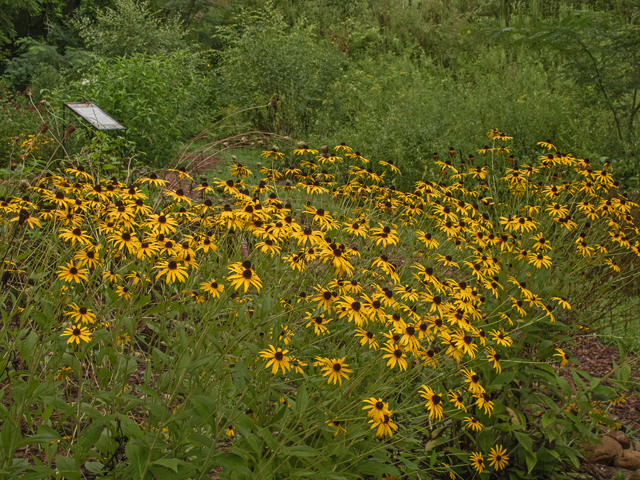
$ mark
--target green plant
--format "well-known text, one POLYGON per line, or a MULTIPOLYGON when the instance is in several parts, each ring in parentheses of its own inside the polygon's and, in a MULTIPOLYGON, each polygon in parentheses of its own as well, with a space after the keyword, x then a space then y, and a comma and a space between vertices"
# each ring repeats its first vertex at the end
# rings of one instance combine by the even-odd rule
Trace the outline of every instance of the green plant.
POLYGON ((75 20, 74 26, 78 30, 88 49, 100 57, 120 57, 138 54, 160 55, 189 48, 183 40, 184 32, 179 22, 168 18, 164 23, 150 8, 148 2, 136 2, 132 0, 114 0, 114 9, 108 7, 97 12, 95 22, 87 16, 81 16, 75 20))
POLYGON ((266 105, 268 109, 252 111, 250 118, 258 129, 284 134, 302 133, 316 127, 317 110, 321 108, 328 88, 339 76, 345 64, 344 58, 337 49, 325 42, 315 42, 313 33, 314 27, 300 24, 289 30, 284 23, 282 16, 271 7, 255 13, 245 13, 238 25, 219 29, 218 33, 226 45, 220 55, 220 68, 216 76, 222 101, 237 109, 266 105))
POLYGON ((181 51, 162 57, 139 54, 128 57, 101 60, 87 72, 82 80, 73 82, 46 95, 54 105, 58 105, 65 101, 81 101, 85 98, 95 102, 127 127, 127 138, 135 143, 137 149, 145 154, 148 161, 160 165, 167 163, 180 148, 184 140, 194 135, 202 129, 205 116, 204 110, 207 100, 203 76, 199 72, 201 61, 197 56, 181 51))

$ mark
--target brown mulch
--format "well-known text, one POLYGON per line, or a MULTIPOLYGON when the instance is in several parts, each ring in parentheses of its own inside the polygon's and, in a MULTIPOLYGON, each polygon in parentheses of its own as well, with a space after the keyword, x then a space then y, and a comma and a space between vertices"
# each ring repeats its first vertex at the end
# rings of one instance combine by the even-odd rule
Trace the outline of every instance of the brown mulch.
MULTIPOLYGON (((576 345, 570 349, 573 356, 577 362, 576 367, 585 371, 591 376, 602 378, 609 374, 613 368, 613 362, 620 366, 619 352, 617 348, 600 342, 593 336, 576 337, 576 345)), ((640 397, 634 394, 627 397, 625 402, 618 406, 612 407, 611 411, 615 414, 623 425, 632 430, 640 429, 640 397)), ((640 383, 640 368, 638 368, 638 359, 630 354, 626 355, 632 357, 631 367, 631 378, 640 383)), ((611 382, 604 380, 603 385, 614 386, 611 382)), ((615 380, 615 374, 611 375, 615 380)))

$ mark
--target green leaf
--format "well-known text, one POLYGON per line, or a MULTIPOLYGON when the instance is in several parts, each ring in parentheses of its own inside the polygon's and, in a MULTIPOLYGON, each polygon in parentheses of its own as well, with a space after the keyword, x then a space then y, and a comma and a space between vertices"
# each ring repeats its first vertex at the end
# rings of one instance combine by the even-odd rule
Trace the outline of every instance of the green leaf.
POLYGON ((380 463, 372 460, 370 460, 358 466, 358 472, 364 474, 368 475, 381 476, 385 474, 396 475, 400 475, 400 471, 392 465, 380 463))
POLYGON ((479 448, 483 451, 488 452, 493 445, 494 441, 494 434, 492 431, 484 429, 479 433, 477 443, 479 448))
POLYGON ((554 422, 556 417, 554 413, 552 412, 547 412, 542 415, 542 420, 541 418, 543 428, 547 427, 554 422))
MULTIPOLYGON (((54 435, 51 433, 39 433, 23 439, 18 443, 19 448, 27 445, 36 444, 45 444, 63 439, 60 435, 54 435)), ((75 462, 74 467, 75 469, 75 462)))
POLYGON ((97 462, 87 461, 84 465, 87 470, 92 473, 99 474, 104 472, 104 466, 101 462, 97 462))
POLYGON ((165 459, 160 459, 153 462, 151 463, 153 464, 163 466, 168 468, 172 470, 177 473, 178 473, 178 467, 181 463, 185 463, 180 460, 175 458, 163 458, 165 459))
POLYGON ((314 448, 304 445, 299 446, 295 446, 283 449, 283 454, 298 457, 313 457, 317 456, 320 452, 314 448))
POLYGON ((60 455, 56 455, 56 459, 55 464, 57 469, 63 477, 69 478, 70 480, 79 479, 82 477, 82 473, 76 470, 76 466, 75 461, 72 457, 67 457, 60 455))
POLYGON ((295 413, 299 413, 305 410, 307 404, 309 399, 307 389, 303 384, 298 390, 296 395, 295 404, 295 413))
POLYGON ((536 453, 527 451, 526 454, 526 462, 529 474, 531 473, 537 463, 537 457, 536 453))
POLYGON ((533 453, 533 441, 528 434, 527 434, 520 432, 514 432, 514 434, 518 441, 523 447, 527 452, 529 452, 533 453))
POLYGON ((230 469, 232 471, 246 468, 244 459, 238 455, 231 453, 223 453, 214 457, 213 461, 214 465, 222 466, 222 467, 230 469))

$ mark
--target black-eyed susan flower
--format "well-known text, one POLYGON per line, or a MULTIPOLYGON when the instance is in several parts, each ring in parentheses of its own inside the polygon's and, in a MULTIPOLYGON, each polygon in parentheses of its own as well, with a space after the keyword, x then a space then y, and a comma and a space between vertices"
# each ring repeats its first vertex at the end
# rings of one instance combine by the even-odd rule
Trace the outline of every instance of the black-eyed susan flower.
POLYGON ((355 336, 360 338, 360 345, 363 346, 368 345, 368 349, 378 349, 379 346, 374 333, 372 331, 363 329, 358 327, 356 330, 355 336))
POLYGON ((467 383, 469 388, 470 393, 474 394, 474 395, 482 393, 485 391, 480 382, 480 377, 475 371, 471 369, 463 368, 461 371, 465 379, 465 383, 467 383))
POLYGON ((71 229, 65 228, 60 230, 60 237, 64 240, 69 241, 73 246, 77 243, 81 245, 87 245, 93 243, 94 239, 85 231, 78 228, 71 229))
POLYGON ((158 214, 153 214, 148 216, 149 217, 145 225, 155 234, 159 233, 162 234, 167 235, 171 233, 175 233, 177 229, 177 223, 175 219, 170 215, 158 214))
POLYGON ((74 302, 69 305, 71 311, 65 312, 65 316, 70 316, 71 320, 77 323, 81 322, 85 324, 94 323, 96 316, 91 309, 84 307, 80 307, 74 302))
POLYGON ((138 180, 139 183, 144 184, 148 184, 157 187, 161 187, 169 183, 168 181, 160 178, 158 176, 156 173, 152 173, 147 177, 143 177, 139 179, 138 180))
POLYGON ((371 397, 362 401, 366 404, 361 410, 368 410, 368 418, 372 419, 375 421, 380 422, 384 420, 384 415, 390 415, 388 403, 384 402, 382 398, 371 397))
POLYGON ((261 151, 263 152, 259 155, 264 158, 273 158, 274 160, 278 160, 284 157, 285 155, 284 153, 280 152, 278 147, 274 144, 270 150, 261 151))
POLYGON ((328 383, 332 383, 336 384, 338 381, 341 386, 343 378, 347 380, 349 379, 348 373, 352 373, 354 370, 347 368, 348 364, 344 362, 345 357, 338 359, 339 358, 325 359, 327 360, 322 368, 322 377, 328 377, 328 383))
POLYGON ((386 365, 392 369, 397 366, 402 371, 407 369, 407 364, 406 357, 403 350, 396 345, 388 341, 381 349, 388 353, 382 357, 388 360, 386 365))
POLYGON ((377 420, 373 419, 368 422, 372 424, 371 429, 377 428, 376 435, 379 437, 384 436, 393 437, 393 432, 398 430, 398 426, 394 423, 392 419, 391 412, 389 414, 385 414, 381 420, 377 420))
POLYGON ((292 368, 296 373, 303 374, 304 372, 303 368, 307 366, 307 362, 302 361, 294 357, 291 357, 290 363, 292 368))
POLYGON ((65 330, 61 336, 62 337, 68 337, 67 344, 75 342, 80 345, 80 341, 89 342, 91 338, 91 334, 87 328, 82 326, 78 324, 79 325, 73 325, 65 330))
POLYGON ((138 244, 135 254, 138 259, 146 258, 150 259, 155 257, 160 248, 156 243, 152 243, 145 241, 138 244))
POLYGON ((311 297, 311 301, 317 302, 319 308, 327 311, 331 311, 333 302, 338 298, 338 293, 334 291, 317 286, 316 288, 317 294, 311 297))
POLYGON ((186 169, 186 167, 182 166, 183 167, 171 168, 167 168, 167 171, 177 174, 180 179, 186 179, 193 180, 193 179, 189 174, 186 169))
POLYGON ((464 403, 464 397, 462 393, 458 390, 455 390, 448 392, 449 402, 453 404, 456 408, 457 409, 467 411, 467 409, 464 403))
POLYGON ((424 385, 420 387, 420 394, 427 402, 425 406, 429 412, 429 418, 433 420, 440 421, 443 416, 443 405, 444 401, 442 396, 433 391, 434 390, 430 387, 424 385))
POLYGON ((99 250, 103 247, 98 244, 95 245, 91 245, 77 253, 73 258, 78 262, 78 266, 81 267, 87 266, 90 268, 95 268, 101 264, 99 256, 99 250))
POLYGON ((342 422, 338 420, 334 419, 332 420, 327 420, 326 422, 328 426, 336 428, 335 429, 334 436, 336 436, 340 433, 346 433, 346 429, 344 427, 342 422))
POLYGON ((252 267, 251 262, 246 261, 242 263, 241 269, 234 269, 233 265, 229 267, 233 273, 226 278, 232 283, 229 285, 237 290, 242 287, 244 287, 245 294, 252 284, 256 289, 259 292, 262 287, 262 282, 252 267))
POLYGON ((498 374, 502 373, 502 368, 500 363, 501 357, 500 353, 496 352, 492 347, 487 347, 486 351, 487 353, 487 359, 491 362, 493 363, 493 367, 496 371, 498 374))
POLYGON ((318 315, 314 315, 312 312, 308 312, 305 318, 309 320, 305 327, 307 328, 313 327, 315 335, 320 336, 329 333, 329 332, 326 326, 331 320, 326 318, 322 314, 318 315))
POLYGON ((571 310, 571 306, 569 302, 566 298, 562 297, 552 297, 551 299, 557 302, 562 308, 567 310, 571 310))
POLYGON ((493 329, 490 333, 494 341, 499 345, 504 347, 508 347, 513 344, 513 340, 508 336, 504 330, 497 330, 493 329))
POLYGON ((556 353, 552 356, 557 357, 561 360, 561 368, 563 368, 567 366, 568 365, 570 360, 568 354, 561 349, 555 349, 556 353))
POLYGON ((490 395, 485 392, 481 393, 473 396, 476 398, 475 405, 479 408, 483 409, 486 415, 491 416, 493 409, 494 405, 490 395))
POLYGON ((64 266, 60 266, 58 272, 58 278, 62 279, 63 281, 71 283, 71 282, 80 283, 84 280, 84 281, 88 281, 88 276, 89 270, 84 268, 76 267, 73 262, 69 262, 64 266))
POLYGON ((491 448, 490 453, 487 458, 491 467, 493 467, 497 471, 503 470, 508 465, 509 457, 506 450, 502 445, 498 445, 495 447, 491 448))
POLYGON ((188 277, 188 272, 186 268, 174 260, 161 262, 153 268, 160 270, 156 275, 156 280, 165 275, 166 275, 166 283, 169 283, 173 281, 178 282, 184 282, 188 277))
POLYGON ((136 251, 140 242, 136 235, 129 231, 124 231, 120 232, 115 232, 108 236, 108 240, 114 242, 114 246, 122 250, 126 249, 129 253, 134 254, 136 251))
POLYGON ((471 466, 475 469, 478 474, 481 474, 485 468, 485 465, 483 457, 481 453, 477 452, 473 452, 470 457, 470 462, 471 466))
POLYGON ((465 417, 463 422, 466 427, 473 431, 478 432, 482 430, 483 429, 483 425, 482 424, 477 418, 473 417, 465 417))
POLYGON ((221 284, 214 280, 210 280, 212 281, 200 283, 200 288, 211 295, 211 297, 215 298, 219 298, 221 293, 224 291, 224 285, 221 284))
POLYGON ((267 369, 270 365, 273 376, 281 369, 283 374, 288 372, 291 368, 291 364, 290 363, 291 357, 287 356, 288 350, 281 350, 280 348, 276 348, 272 345, 269 345, 269 348, 260 352, 260 357, 268 361, 266 365, 267 369))
POLYGON ((349 322, 353 321, 358 327, 362 326, 365 320, 363 308, 362 303, 349 296, 345 296, 337 303, 339 315, 340 319, 341 318, 347 317, 349 322))

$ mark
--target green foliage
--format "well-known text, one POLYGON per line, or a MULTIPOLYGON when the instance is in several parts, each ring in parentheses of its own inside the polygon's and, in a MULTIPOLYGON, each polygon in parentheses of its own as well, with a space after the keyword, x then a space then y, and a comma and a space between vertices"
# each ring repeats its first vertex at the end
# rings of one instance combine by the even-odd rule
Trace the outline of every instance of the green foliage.
POLYGON ((0 86, 0 168, 5 168, 10 165, 15 168, 17 164, 23 163, 26 155, 30 154, 34 157, 42 156, 43 150, 43 144, 44 138, 38 138, 34 141, 37 135, 42 120, 35 108, 41 108, 45 121, 49 116, 41 105, 34 105, 26 95, 0 86))
POLYGON ((164 22, 155 13, 150 10, 148 2, 137 2, 133 0, 114 0, 115 8, 106 8, 97 12, 95 21, 84 15, 75 21, 75 26, 78 30, 88 49, 100 57, 107 57, 130 56, 137 53, 145 53, 151 55, 160 55, 179 50, 185 50, 187 46, 183 39, 184 34, 180 22, 169 19, 164 22))
POLYGON ((27 13, 31 15, 38 15, 40 8, 41 0, 0 0, 0 46, 5 43, 13 39, 17 32, 16 31, 15 22, 18 15, 22 13, 27 13))
MULTIPOLYGON (((72 49, 67 50, 64 54, 60 54, 57 47, 31 38, 23 38, 16 42, 20 55, 13 57, 6 67, 2 80, 16 89, 23 89, 31 85, 32 77, 37 73, 41 84, 43 80, 43 75, 50 75, 57 77, 65 74, 62 72, 81 70, 86 67, 90 60, 84 52, 72 49)), ((47 79, 47 83, 53 84, 51 80, 47 79)), ((33 90, 38 94, 38 90, 33 90)))
POLYGON ((268 109, 257 110, 251 114, 256 128, 287 134, 306 131, 315 124, 317 110, 321 107, 329 86, 335 82, 345 65, 344 57, 326 42, 315 42, 313 34, 313 27, 300 24, 289 30, 278 12, 268 8, 251 15, 245 14, 240 25, 218 30, 227 45, 221 53, 221 66, 218 73, 219 85, 222 99, 238 109, 269 105, 268 109))
POLYGON ((640 32, 637 25, 627 22, 622 16, 600 12, 581 11, 575 13, 553 26, 534 32, 522 40, 534 43, 538 48, 551 47, 559 51, 566 60, 562 68, 565 77, 572 80, 585 98, 585 103, 598 102, 611 114, 616 134, 621 144, 625 145, 625 156, 627 160, 633 160, 635 180, 640 181, 638 166, 638 142, 640 138, 635 121, 640 108, 640 32))
POLYGON ((72 82, 67 86, 51 93, 49 97, 54 104, 60 104, 64 101, 82 101, 84 97, 98 104, 127 128, 127 138, 136 144, 138 150, 146 155, 149 162, 160 165, 171 159, 184 140, 192 137, 204 127, 204 108, 207 100, 203 77, 199 72, 201 62, 198 57, 187 52, 175 52, 164 56, 153 56, 138 54, 128 57, 101 60, 87 72, 82 80, 72 82))

